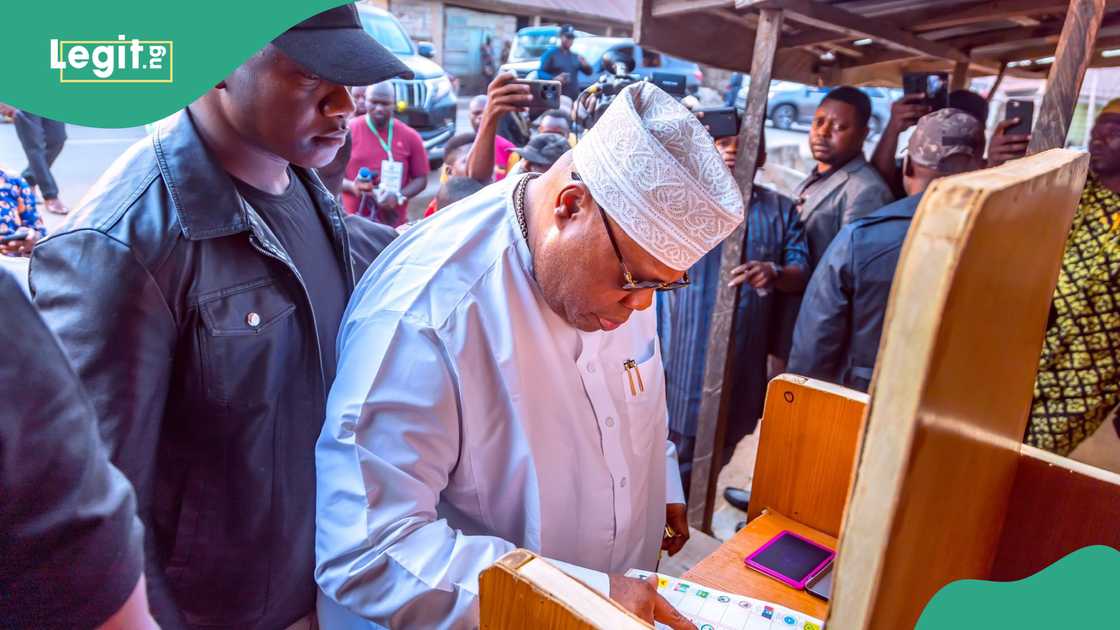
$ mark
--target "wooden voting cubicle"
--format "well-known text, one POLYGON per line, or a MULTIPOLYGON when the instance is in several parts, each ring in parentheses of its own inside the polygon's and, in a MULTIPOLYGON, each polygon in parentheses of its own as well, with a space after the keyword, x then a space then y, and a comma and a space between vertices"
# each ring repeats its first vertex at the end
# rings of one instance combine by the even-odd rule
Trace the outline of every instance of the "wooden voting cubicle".
MULTIPOLYGON (((1052 150, 991 169, 936 181, 922 200, 901 255, 887 312, 879 358, 869 395, 787 374, 770 383, 762 425, 748 526, 683 576, 700 584, 775 602, 824 619, 832 628, 910 628, 937 590, 954 580, 968 578, 1011 580, 1029 576, 1078 548, 1094 543, 1120 547, 1120 476, 1022 445, 1046 320, 1068 229, 1087 171, 1087 155, 1072 151, 1052 150), (784 528, 837 548, 832 601, 828 604, 744 568, 742 558, 784 528)), ((481 587, 483 629, 515 628, 491 612, 512 606, 538 607, 554 595, 549 588, 530 588, 514 600, 484 578, 481 587)), ((550 616, 549 628, 597 627, 594 617, 550 616)))

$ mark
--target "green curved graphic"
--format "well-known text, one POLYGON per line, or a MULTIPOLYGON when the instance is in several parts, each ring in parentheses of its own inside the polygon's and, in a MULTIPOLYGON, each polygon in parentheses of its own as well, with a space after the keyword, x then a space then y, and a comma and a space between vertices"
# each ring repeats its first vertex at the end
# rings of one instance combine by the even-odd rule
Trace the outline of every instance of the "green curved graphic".
POLYGON ((997 582, 978 580, 959 580, 940 589, 925 608, 916 626, 916 630, 960 630, 1005 628, 1011 630, 1050 629, 1073 627, 1094 628, 1120 627, 1120 598, 1116 594, 1116 579, 1120 572, 1120 551, 1106 546, 1097 545, 1079 549, 1032 576, 1015 582, 997 582))
MULTIPOLYGON (((4 79, 0 84, 0 101, 43 116, 86 126, 109 127, 136 126, 163 118, 196 99, 243 61, 289 27, 322 10, 345 3, 338 0, 275 0, 263 2, 245 0, 169 2, 114 0, 110 2, 56 2, 49 0, 22 0, 6 3, 3 10, 4 34, 0 39, 0 57, 4 63, 4 79), (65 55, 75 42, 104 42, 100 44, 75 44, 92 50, 99 46, 124 52, 116 56, 109 82, 93 74, 94 59, 87 60, 85 68, 52 69, 52 49, 65 55), (129 45, 133 39, 154 43, 137 54, 137 67, 133 68, 130 47, 116 44, 122 34, 129 45), (149 58, 158 56, 160 45, 167 53, 164 59, 147 67, 149 58)), ((107 53, 98 55, 103 74, 108 73, 107 53)))

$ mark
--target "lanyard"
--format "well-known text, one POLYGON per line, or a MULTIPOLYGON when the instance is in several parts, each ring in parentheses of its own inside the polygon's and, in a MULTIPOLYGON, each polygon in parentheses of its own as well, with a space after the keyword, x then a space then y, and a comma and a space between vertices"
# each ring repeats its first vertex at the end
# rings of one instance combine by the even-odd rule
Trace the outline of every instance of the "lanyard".
POLYGON ((368 113, 365 118, 367 125, 379 142, 386 153, 388 161, 393 161, 392 150, 392 143, 395 118, 390 117, 388 125, 387 141, 383 140, 377 130, 368 113))

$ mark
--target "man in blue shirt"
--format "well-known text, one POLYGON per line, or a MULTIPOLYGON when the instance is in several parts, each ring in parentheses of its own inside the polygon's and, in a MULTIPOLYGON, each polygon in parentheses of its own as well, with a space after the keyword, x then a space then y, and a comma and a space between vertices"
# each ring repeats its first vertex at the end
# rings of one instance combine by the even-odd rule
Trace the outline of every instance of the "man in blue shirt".
POLYGON ((574 100, 578 97, 580 91, 578 85, 578 73, 581 71, 589 76, 594 71, 587 60, 570 50, 575 38, 575 29, 570 25, 563 25, 559 31, 560 44, 552 46, 542 55, 538 74, 541 79, 559 80, 563 85, 562 90, 563 94, 574 100))
POLYGON ((877 356, 887 302, 899 256, 914 214, 926 189, 938 178, 984 168, 984 125, 970 114, 956 108, 946 108, 921 117, 911 138, 903 167, 904 186, 907 196, 845 226, 825 252, 809 283, 796 324, 788 371, 832 382, 863 391, 868 389, 877 356))
MULTIPOLYGON (((741 286, 733 351, 736 358, 735 376, 725 382, 733 391, 721 463, 726 464, 740 439, 753 432, 761 415, 767 381, 767 355, 772 343, 772 319, 781 315, 775 308, 776 291, 797 293, 803 290, 808 279, 808 248, 803 227, 793 201, 772 190, 755 185, 746 218, 745 263, 733 270, 730 284, 741 286)), ((669 416, 670 438, 676 445, 684 489, 687 497, 702 388, 711 315, 719 283, 722 249, 720 244, 689 269, 690 285, 679 290, 658 295, 658 329, 666 375, 666 396, 669 416)), ((738 140, 735 136, 717 140, 716 144, 729 168, 734 169, 738 140)), ((758 157, 759 168, 765 163, 765 141, 763 137, 758 157)))

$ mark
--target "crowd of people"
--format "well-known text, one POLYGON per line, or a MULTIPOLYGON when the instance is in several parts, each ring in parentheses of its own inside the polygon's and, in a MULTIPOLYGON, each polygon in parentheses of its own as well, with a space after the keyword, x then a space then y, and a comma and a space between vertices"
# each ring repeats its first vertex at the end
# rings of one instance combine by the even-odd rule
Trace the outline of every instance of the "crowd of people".
MULTIPOLYGON (((766 165, 765 135, 756 155, 739 155, 738 135, 713 139, 689 107, 646 81, 623 88, 592 128, 576 138, 567 109, 528 113, 529 88, 500 73, 470 106, 472 132, 452 137, 446 145, 438 193, 422 219, 409 221, 407 203, 425 189, 430 164, 418 133, 398 118, 392 80, 409 70, 363 31, 351 4, 319 13, 284 33, 121 158, 66 226, 47 238, 28 179, 0 172, 0 237, 22 227, 35 235, 4 243, 4 254, 31 255, 30 301, 0 272, 8 357, 0 366, 12 420, 0 424, 0 565, 0 618, 28 627, 284 628, 459 627, 478 623, 478 573, 514 547, 530 548, 643 618, 677 628, 693 627, 645 581, 624 577, 627 568, 654 569, 662 551, 674 554, 689 540, 686 506, 712 309, 721 282, 739 287, 724 462, 759 423, 767 381, 786 370, 866 391, 871 382, 888 295, 902 244, 924 192, 938 178, 986 168, 1024 155, 1030 138, 1005 134, 1012 120, 985 138, 986 100, 963 91, 937 112, 911 96, 898 101, 870 162, 864 154, 872 105, 853 87, 831 89, 818 106, 808 137, 816 165, 790 197, 761 185, 745 201, 731 173, 740 159, 766 165), (722 276, 722 242, 745 222, 742 263, 722 276), (913 126, 903 159, 895 160, 900 134, 913 126)), ((1116 405, 1120 316, 1114 298, 1120 251, 1120 100, 1104 107, 1092 131, 1091 174, 1071 230, 1045 341, 1026 442, 1068 454, 1102 425, 1116 405)), ((561 73, 580 70, 563 46, 549 58, 561 73)), ((749 493, 730 488, 727 500, 745 509, 749 493)), ((56 194, 41 174, 32 174, 44 198, 56 194)))

